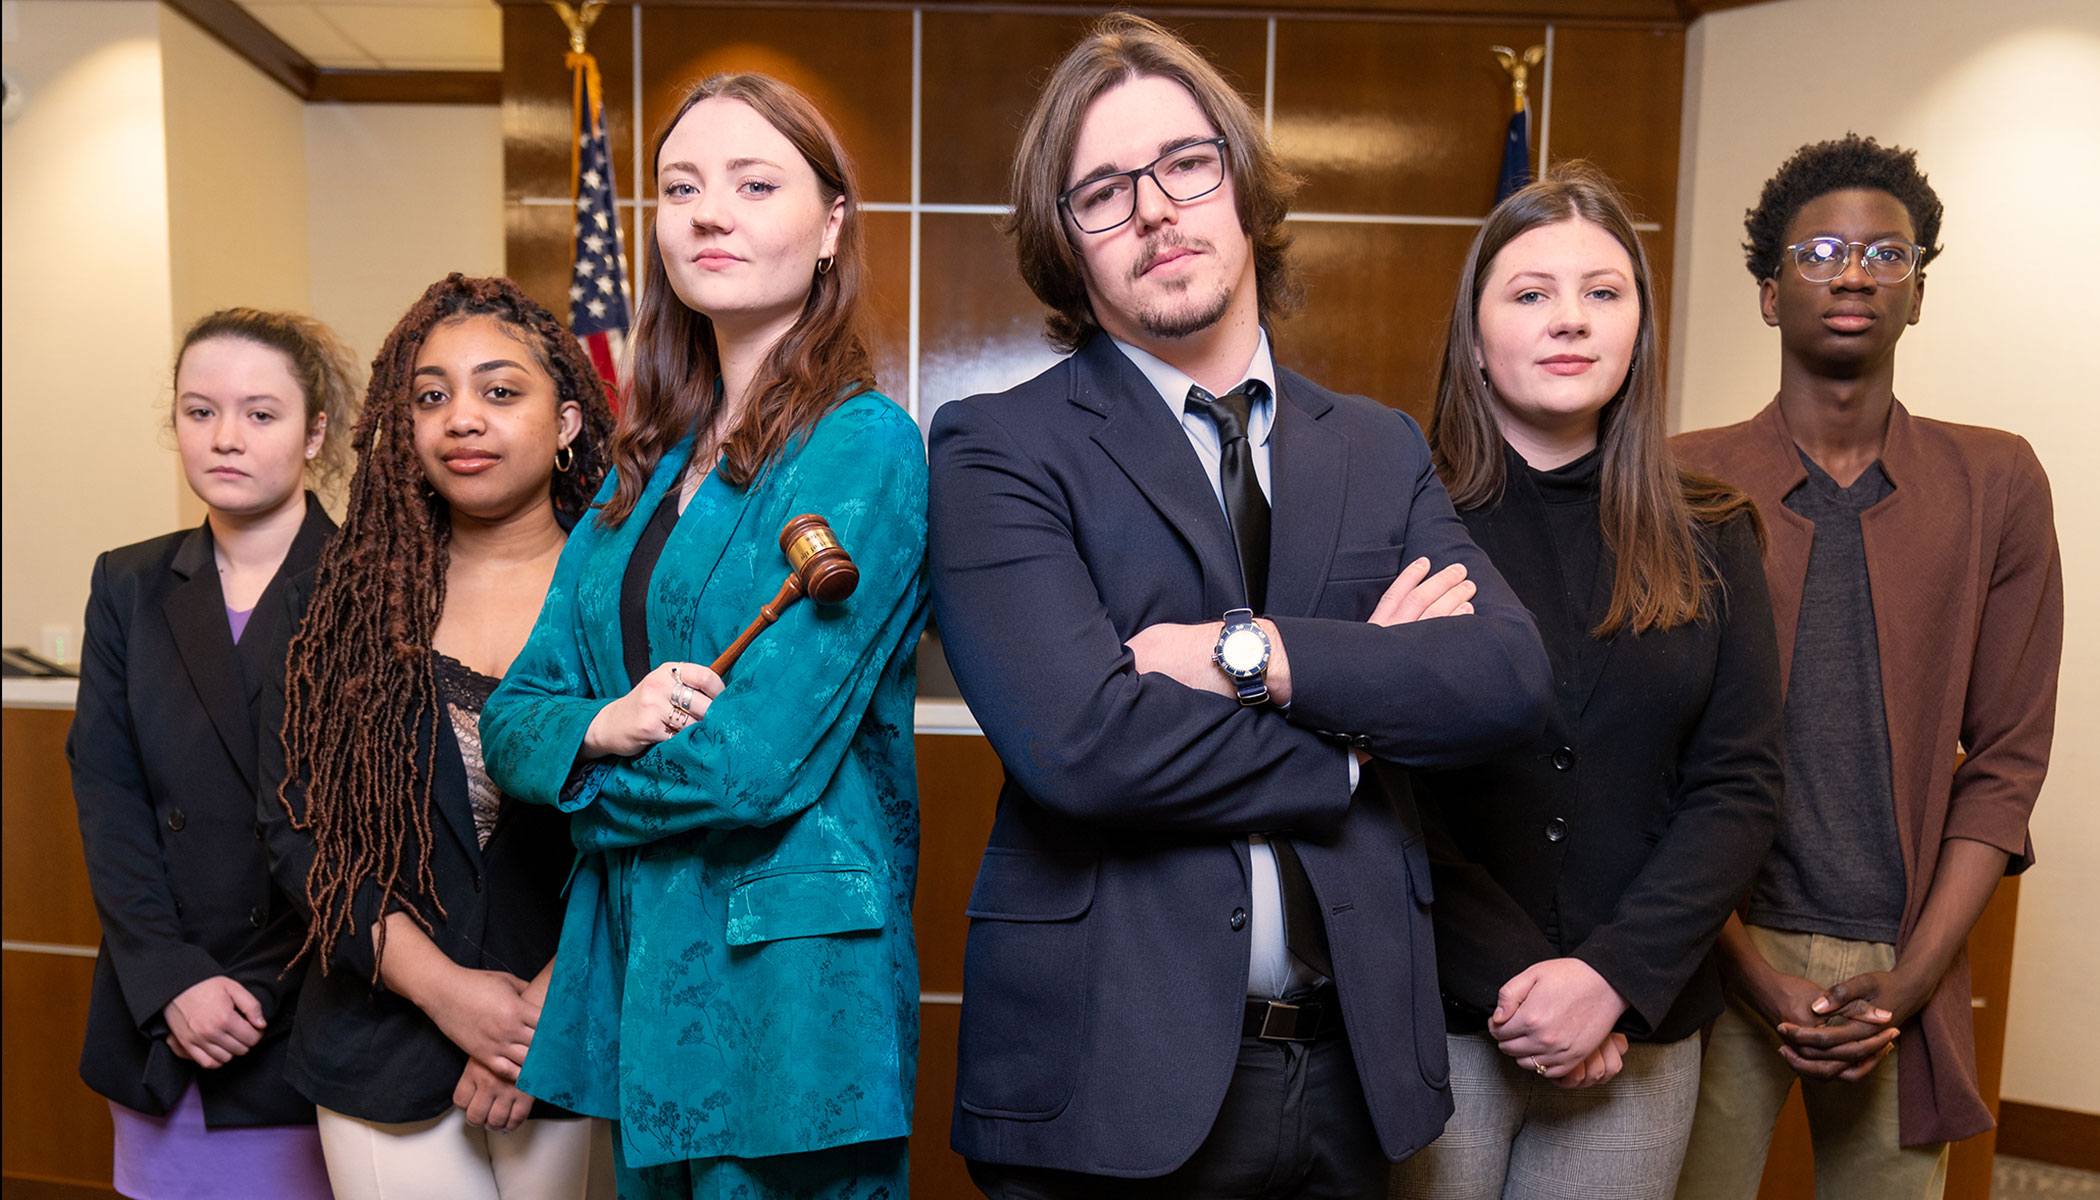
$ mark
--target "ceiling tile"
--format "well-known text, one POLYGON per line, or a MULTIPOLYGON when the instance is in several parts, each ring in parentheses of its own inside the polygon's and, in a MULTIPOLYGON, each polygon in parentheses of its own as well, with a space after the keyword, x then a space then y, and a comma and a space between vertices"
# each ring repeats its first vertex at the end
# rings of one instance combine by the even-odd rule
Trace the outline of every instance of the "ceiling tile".
POLYGON ((290 4, 266 3, 262 0, 250 0, 246 6, 259 21, 306 58, 323 67, 372 69, 381 65, 351 41, 309 3, 290 4))

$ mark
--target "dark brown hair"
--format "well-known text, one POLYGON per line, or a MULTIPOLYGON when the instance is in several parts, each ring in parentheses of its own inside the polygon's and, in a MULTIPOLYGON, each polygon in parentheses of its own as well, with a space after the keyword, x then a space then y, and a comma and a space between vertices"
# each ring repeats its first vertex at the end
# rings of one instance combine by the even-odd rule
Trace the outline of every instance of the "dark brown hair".
POLYGON ((1181 85, 1228 144, 1226 153, 1241 227, 1253 244, 1260 318, 1266 323, 1294 312, 1302 298, 1302 283, 1287 253, 1292 240, 1284 222, 1299 181, 1280 163, 1249 104, 1194 47, 1156 23, 1121 11, 1102 18, 1056 67, 1026 120, 1008 184, 1013 211, 1005 227, 1014 238, 1020 273, 1036 296, 1052 310, 1046 318, 1046 336, 1059 350, 1077 350, 1100 326, 1091 307, 1080 262, 1056 200, 1067 186, 1079 132, 1088 106, 1110 89, 1138 77, 1157 76, 1181 85))
POLYGON ((321 446, 305 470, 315 490, 332 500, 338 496, 351 464, 350 430, 357 416, 356 372, 350 352, 327 325, 303 314, 236 307, 215 311, 195 321, 184 334, 176 353, 170 377, 179 376, 182 360, 192 346, 215 339, 231 339, 249 342, 282 353, 302 391, 307 430, 317 416, 327 417, 321 446))
POLYGON ((1611 605, 1593 632, 1598 637, 1674 627, 1700 618, 1703 589, 1717 578, 1694 537, 1694 523, 1717 524, 1745 512, 1763 538, 1750 498, 1721 481, 1679 467, 1668 447, 1650 268, 1623 198, 1605 174, 1584 161, 1556 163, 1543 178, 1508 197, 1488 215, 1465 260, 1449 325, 1429 438, 1435 464, 1457 508, 1474 509, 1498 503, 1506 483, 1504 446, 1488 381, 1479 363, 1479 298, 1495 259, 1507 244, 1534 228, 1573 220, 1588 221, 1609 233, 1630 257, 1639 308, 1638 329, 1627 378, 1599 415, 1599 442, 1602 448, 1600 516, 1605 542, 1616 559, 1611 605))
MULTIPOLYGON (((814 276, 801 316, 770 352, 752 380, 752 397, 736 429, 725 432, 721 473, 735 487, 746 488, 792 439, 845 399, 876 385, 863 328, 864 251, 857 182, 850 162, 828 122, 804 94, 766 74, 715 74, 697 84, 655 135, 649 168, 654 179, 666 139, 695 104, 710 98, 733 99, 747 104, 792 143, 815 173, 825 206, 843 196, 846 205, 831 269, 814 276)), ((711 319, 687 307, 671 287, 654 231, 665 210, 659 204, 642 239, 644 285, 633 340, 633 377, 612 450, 618 485, 597 519, 616 527, 632 513, 661 457, 689 433, 706 428, 718 415, 719 352, 711 319)))
POLYGON ((313 836, 317 850, 306 888, 314 920, 300 955, 319 945, 323 965, 339 937, 364 935, 352 926, 352 905, 361 885, 377 886, 381 913, 403 909, 428 928, 436 902, 429 866, 431 780, 441 712, 430 645, 444 605, 450 523, 448 506, 428 485, 413 445, 412 372, 429 331, 472 316, 492 316, 529 348, 555 384, 557 404, 577 403, 584 413, 568 467, 554 472, 549 485, 556 509, 573 520, 585 513, 604 475, 612 421, 605 390, 585 350, 551 315, 506 279, 468 278, 456 273, 432 285, 389 334, 377 357, 355 445, 360 456, 342 526, 322 555, 306 617, 290 648, 283 741, 288 773, 277 798, 291 810, 285 792, 296 784, 305 790, 305 814, 293 823, 313 836))

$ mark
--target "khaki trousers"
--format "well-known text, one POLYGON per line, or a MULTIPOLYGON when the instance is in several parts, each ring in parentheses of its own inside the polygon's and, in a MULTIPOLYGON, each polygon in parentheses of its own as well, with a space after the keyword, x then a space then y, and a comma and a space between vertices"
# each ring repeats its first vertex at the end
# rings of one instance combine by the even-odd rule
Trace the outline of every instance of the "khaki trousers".
MULTIPOLYGON (((1945 1190, 1948 1144, 1900 1147, 1898 1137, 1897 1057, 1892 1053, 1859 1082, 1801 1079, 1779 1055, 1779 1036, 1741 999, 1731 994, 1706 1049, 1697 1110, 1677 1192, 1677 1200, 1755 1200, 1774 1124, 1796 1080, 1800 1080, 1813 1144, 1817 1200, 1938 1200, 1945 1190)), ((1892 945, 1750 926, 1746 929, 1755 947, 1774 968, 1827 987, 1859 973, 1892 969, 1896 957, 1892 945)))

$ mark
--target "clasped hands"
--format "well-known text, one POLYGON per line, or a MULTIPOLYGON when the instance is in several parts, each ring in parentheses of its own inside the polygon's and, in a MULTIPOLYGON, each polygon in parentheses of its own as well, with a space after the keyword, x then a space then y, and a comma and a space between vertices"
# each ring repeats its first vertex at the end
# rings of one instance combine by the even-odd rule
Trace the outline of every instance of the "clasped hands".
POLYGON ((1501 1051, 1523 1067, 1564 1088, 1572 1089, 1599 1085, 1615 1077, 1622 1069, 1628 1039, 1612 1029, 1628 1007, 1622 995, 1591 966, 1576 958, 1557 958, 1534 964, 1506 982, 1499 991, 1488 1029, 1501 1051))
POLYGON ((1773 1028, 1780 1040, 1779 1053, 1792 1069, 1805 1078, 1854 1082, 1864 1078, 1893 1050, 1901 1023, 1922 1006, 1930 990, 1917 988, 1902 975, 1900 970, 1868 972, 1843 981, 1826 990, 1804 978, 1772 970, 1744 995, 1773 1028))
MULTIPOLYGON (((1187 687, 1233 698, 1237 689, 1212 660, 1212 653, 1223 626, 1219 621, 1197 624, 1159 623, 1140 630, 1127 641, 1138 672, 1162 674, 1187 687)), ((1432 574, 1430 560, 1421 557, 1408 565, 1385 591, 1367 622, 1384 627, 1438 617, 1471 614, 1476 585, 1467 578, 1464 564, 1454 563, 1432 574)), ((1289 704, 1291 697, 1288 653, 1274 625, 1263 619, 1259 623, 1271 641, 1271 658, 1267 679, 1271 699, 1279 705, 1289 704)))

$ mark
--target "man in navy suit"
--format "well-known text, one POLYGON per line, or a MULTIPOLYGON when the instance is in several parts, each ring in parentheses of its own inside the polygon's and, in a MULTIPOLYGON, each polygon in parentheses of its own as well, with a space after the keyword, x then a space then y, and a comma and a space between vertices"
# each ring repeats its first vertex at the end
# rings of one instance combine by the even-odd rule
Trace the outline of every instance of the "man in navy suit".
POLYGON ((1148 20, 1109 16, 1056 69, 1030 117, 1014 172, 1015 232, 1022 274, 1050 310, 1050 338, 1073 355, 1016 389, 944 405, 932 425, 931 549, 936 617, 961 690, 1007 770, 994 828, 972 895, 953 1142, 990 1196, 1384 1196, 1386 1166, 1435 1138, 1451 1108, 1428 918, 1429 877, 1405 774, 1386 765, 1455 766, 1525 742, 1544 724, 1550 669, 1530 618, 1456 520, 1416 424, 1374 401, 1335 394, 1276 364, 1264 324, 1296 298, 1283 219, 1292 186, 1245 103, 1192 48, 1148 20))

